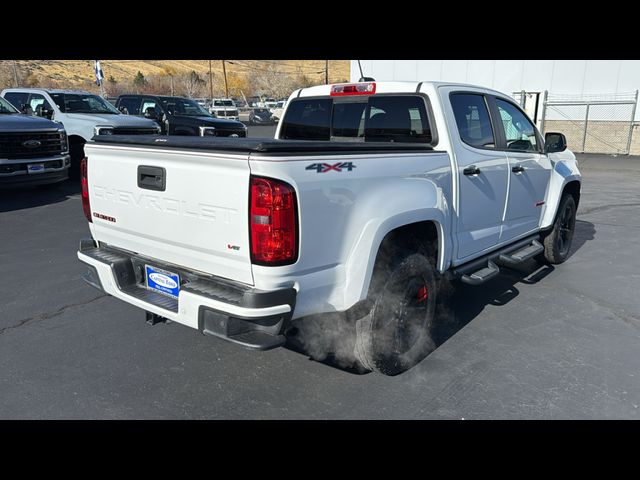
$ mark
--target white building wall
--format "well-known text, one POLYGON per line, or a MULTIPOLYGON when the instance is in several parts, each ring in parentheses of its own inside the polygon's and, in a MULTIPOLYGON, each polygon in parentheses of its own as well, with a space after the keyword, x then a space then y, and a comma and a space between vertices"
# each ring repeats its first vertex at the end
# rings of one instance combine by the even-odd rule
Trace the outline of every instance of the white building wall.
MULTIPOLYGON (((379 81, 449 81, 475 84, 491 88, 509 94, 523 90, 531 92, 548 90, 552 94, 588 95, 593 94, 618 94, 632 92, 640 88, 640 60, 360 60, 364 75, 372 77, 379 81)), ((351 60, 351 81, 356 81, 361 77, 357 60, 351 60)), ((636 113, 636 120, 640 120, 640 108, 636 113)))

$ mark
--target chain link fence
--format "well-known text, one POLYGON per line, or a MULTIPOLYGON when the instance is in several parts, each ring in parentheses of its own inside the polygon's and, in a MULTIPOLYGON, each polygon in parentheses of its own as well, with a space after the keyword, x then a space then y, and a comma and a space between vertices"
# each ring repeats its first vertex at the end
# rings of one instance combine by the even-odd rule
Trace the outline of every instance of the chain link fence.
POLYGON ((512 97, 529 116, 538 127, 540 124, 540 114, 542 102, 542 98, 541 97, 543 92, 521 91, 517 92, 513 92, 512 97))
POLYGON ((569 149, 577 153, 625 154, 640 154, 640 140, 637 125, 634 121, 638 99, 638 91, 611 95, 556 95, 544 92, 540 128, 543 133, 554 131, 561 132, 566 136, 569 149), (634 129, 637 133, 634 140, 634 129))

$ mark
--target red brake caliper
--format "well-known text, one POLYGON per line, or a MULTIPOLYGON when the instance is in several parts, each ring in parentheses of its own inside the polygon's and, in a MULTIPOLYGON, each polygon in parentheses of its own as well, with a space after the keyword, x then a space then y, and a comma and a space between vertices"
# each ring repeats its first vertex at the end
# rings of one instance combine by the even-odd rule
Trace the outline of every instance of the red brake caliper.
POLYGON ((418 302, 422 302, 426 300, 427 298, 427 292, 426 285, 425 285, 421 287, 417 294, 417 296, 418 302))

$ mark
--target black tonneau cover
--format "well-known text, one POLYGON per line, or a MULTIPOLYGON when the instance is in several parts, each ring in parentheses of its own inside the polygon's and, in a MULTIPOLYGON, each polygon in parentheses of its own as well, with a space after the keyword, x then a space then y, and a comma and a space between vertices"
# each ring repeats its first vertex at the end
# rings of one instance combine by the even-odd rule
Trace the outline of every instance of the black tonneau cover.
POLYGON ((316 155, 336 153, 401 152, 417 151, 430 152, 434 151, 430 145, 422 143, 378 142, 348 142, 326 141, 285 140, 269 138, 237 138, 215 137, 142 135, 101 135, 92 137, 96 143, 126 145, 135 145, 148 147, 186 149, 216 151, 227 151, 260 154, 311 154, 316 155))

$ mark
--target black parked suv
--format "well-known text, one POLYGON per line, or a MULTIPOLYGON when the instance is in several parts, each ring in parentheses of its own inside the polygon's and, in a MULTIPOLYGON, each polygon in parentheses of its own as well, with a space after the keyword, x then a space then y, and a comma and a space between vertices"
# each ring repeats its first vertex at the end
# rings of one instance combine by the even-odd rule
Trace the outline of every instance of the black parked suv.
POLYGON ((161 125, 163 135, 185 135, 208 136, 247 137, 247 127, 239 121, 220 119, 214 117, 195 101, 184 97, 149 95, 138 95, 128 94, 119 96, 115 106, 123 113, 131 115, 143 116, 156 121, 161 125))
POLYGON ((70 165, 69 146, 66 132, 61 124, 45 119, 22 114, 7 101, 0 96, 0 188, 7 186, 48 185, 56 184, 67 179, 70 165))

